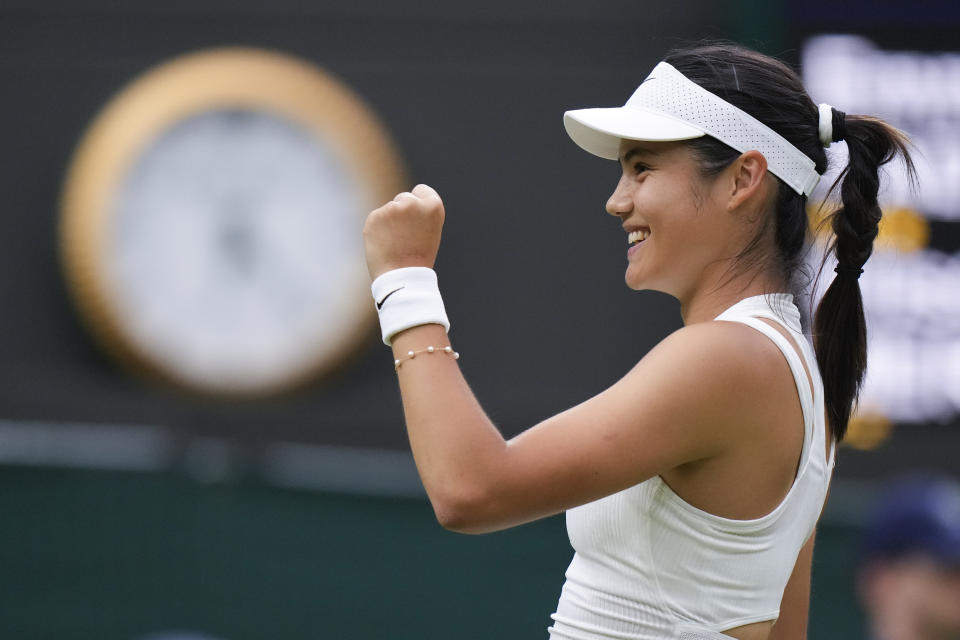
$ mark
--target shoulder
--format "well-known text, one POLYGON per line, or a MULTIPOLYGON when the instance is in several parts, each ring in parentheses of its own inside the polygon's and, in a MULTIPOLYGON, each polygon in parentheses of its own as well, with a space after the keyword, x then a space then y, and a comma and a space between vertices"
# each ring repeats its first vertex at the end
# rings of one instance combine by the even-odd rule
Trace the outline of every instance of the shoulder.
POLYGON ((748 438, 752 433, 752 426, 766 423, 795 392, 789 367, 778 347, 765 335, 741 322, 710 321, 681 328, 668 336, 646 355, 623 380, 636 389, 644 387, 649 398, 651 381, 657 395, 675 409, 682 409, 687 423, 703 436, 722 433, 724 437, 716 441, 729 444, 738 432, 748 438))
POLYGON ((690 376, 701 381, 715 374, 721 374, 722 378, 736 377, 746 380, 764 377, 784 359, 780 350, 768 337, 755 329, 742 323, 726 321, 709 321, 684 327, 669 335, 647 354, 640 364, 646 361, 655 366, 685 367, 690 376))

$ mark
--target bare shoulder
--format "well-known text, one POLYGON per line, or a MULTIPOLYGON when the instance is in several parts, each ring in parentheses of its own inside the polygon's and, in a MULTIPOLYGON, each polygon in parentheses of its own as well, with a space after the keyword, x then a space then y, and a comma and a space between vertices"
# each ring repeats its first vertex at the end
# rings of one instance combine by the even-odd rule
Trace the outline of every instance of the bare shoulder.
POLYGON ((748 382, 755 379, 763 380, 774 370, 782 370, 783 357, 777 346, 767 337, 758 331, 742 323, 723 321, 710 321, 687 326, 677 330, 662 341, 639 363, 638 367, 650 366, 661 367, 685 367, 688 375, 703 382, 719 377, 715 382, 748 382))
POLYGON ((639 386, 648 384, 651 379, 662 380, 658 386, 662 394, 672 388, 673 406, 680 402, 695 424, 709 425, 707 429, 722 429, 724 437, 716 442, 724 446, 736 446, 738 433, 746 438, 752 437, 754 429, 769 424, 782 410, 785 402, 795 402, 796 392, 789 366, 778 348, 767 336, 741 322, 712 321, 691 325, 677 330, 652 349, 623 380, 639 386), (682 399, 675 396, 679 392, 683 394, 682 399))

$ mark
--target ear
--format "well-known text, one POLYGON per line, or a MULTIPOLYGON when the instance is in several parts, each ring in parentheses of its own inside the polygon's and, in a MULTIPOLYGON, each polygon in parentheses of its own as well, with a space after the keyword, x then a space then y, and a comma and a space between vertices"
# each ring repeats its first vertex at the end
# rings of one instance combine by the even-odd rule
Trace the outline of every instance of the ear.
POLYGON ((757 197, 763 197, 766 192, 765 185, 767 174, 767 162, 763 154, 755 150, 743 152, 728 168, 729 174, 729 190, 728 209, 735 210, 740 208, 757 197))

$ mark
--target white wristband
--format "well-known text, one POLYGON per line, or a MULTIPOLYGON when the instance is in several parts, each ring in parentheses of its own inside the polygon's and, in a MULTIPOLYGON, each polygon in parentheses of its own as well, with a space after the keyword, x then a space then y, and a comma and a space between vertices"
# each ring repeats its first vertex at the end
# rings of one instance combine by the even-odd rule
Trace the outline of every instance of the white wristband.
POLYGON ((408 267, 389 271, 380 275, 372 282, 371 289, 378 313, 380 322, 383 342, 389 346, 394 335, 408 328, 425 324, 439 324, 449 331, 450 324, 446 314, 438 286, 436 273, 432 269, 425 267, 408 267))

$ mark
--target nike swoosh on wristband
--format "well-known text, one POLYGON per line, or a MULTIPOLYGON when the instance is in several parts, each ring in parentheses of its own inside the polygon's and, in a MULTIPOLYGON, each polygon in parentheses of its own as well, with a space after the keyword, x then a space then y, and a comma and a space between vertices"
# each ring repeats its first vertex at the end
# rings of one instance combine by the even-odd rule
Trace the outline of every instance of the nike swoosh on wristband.
POLYGON ((405 286, 401 286, 385 295, 379 302, 376 302, 376 306, 379 312, 382 306, 389 297, 398 291, 405 288, 405 286))

